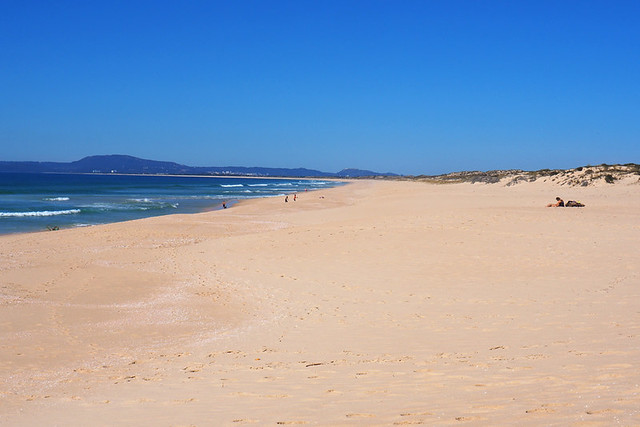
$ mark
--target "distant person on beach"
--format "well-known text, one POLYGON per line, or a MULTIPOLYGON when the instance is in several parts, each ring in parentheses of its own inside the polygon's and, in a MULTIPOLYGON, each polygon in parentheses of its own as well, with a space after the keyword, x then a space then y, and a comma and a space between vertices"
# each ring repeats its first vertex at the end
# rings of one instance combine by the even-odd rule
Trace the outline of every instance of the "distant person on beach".
POLYGON ((547 207, 565 207, 564 202, 560 197, 556 197, 556 203, 552 203, 547 205, 547 207))
POLYGON ((227 209, 227 207, 226 202, 223 202, 222 205, 223 209, 227 209))
POLYGON ((294 203, 297 199, 297 194, 294 194, 293 201, 294 199, 294 203))
POLYGON ((285 202, 288 202, 288 196, 289 195, 285 196, 285 202))

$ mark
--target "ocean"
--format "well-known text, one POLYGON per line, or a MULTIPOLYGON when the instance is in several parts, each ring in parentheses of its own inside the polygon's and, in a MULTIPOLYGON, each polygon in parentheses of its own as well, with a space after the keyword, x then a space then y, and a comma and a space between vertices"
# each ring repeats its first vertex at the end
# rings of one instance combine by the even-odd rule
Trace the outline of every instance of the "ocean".
POLYGON ((240 199, 282 196, 293 193, 332 187, 341 184, 335 181, 288 179, 272 179, 237 177, 153 176, 141 175, 103 175, 0 173, 0 234, 4 234, 39 231, 96 225, 176 213, 193 213, 221 209, 224 201, 229 208, 240 199))

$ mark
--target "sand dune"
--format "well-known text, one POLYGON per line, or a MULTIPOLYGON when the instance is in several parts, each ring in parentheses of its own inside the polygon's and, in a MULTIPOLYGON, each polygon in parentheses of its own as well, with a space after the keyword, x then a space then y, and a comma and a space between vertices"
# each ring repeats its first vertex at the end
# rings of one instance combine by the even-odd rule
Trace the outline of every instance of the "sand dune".
POLYGON ((225 211, 162 217, 88 228, 0 237, 0 425, 430 425, 639 425, 640 416, 640 186, 623 184, 564 188, 541 180, 512 186, 477 184, 434 185, 417 182, 360 181, 330 190, 300 194, 296 202, 283 203, 279 198, 245 202, 225 211), (586 203, 586 208, 544 208, 557 195, 586 203))

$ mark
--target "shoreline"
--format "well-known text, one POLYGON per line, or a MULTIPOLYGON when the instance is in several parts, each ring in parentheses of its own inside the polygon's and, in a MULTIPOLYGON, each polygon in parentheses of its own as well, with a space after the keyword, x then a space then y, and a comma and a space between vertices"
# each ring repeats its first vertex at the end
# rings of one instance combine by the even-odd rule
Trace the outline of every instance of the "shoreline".
MULTIPOLYGON (((7 235, 74 228, 120 222, 150 217, 176 214, 208 212, 224 208, 222 203, 247 199, 284 196, 290 193, 300 192, 308 180, 310 187, 323 186, 342 185, 345 180, 266 179, 272 183, 257 184, 265 179, 254 177, 242 177, 245 189, 233 192, 221 187, 243 187, 222 178, 213 180, 211 186, 200 180, 191 185, 186 181, 172 179, 177 175, 111 174, 54 174, 58 176, 68 176, 61 184, 57 181, 41 195, 30 193, 31 188, 26 187, 24 198, 7 199, 7 212, 0 212, 0 235, 7 235), (102 194, 100 186, 95 194, 91 194, 92 187, 85 186, 87 193, 74 194, 74 186, 81 185, 82 179, 72 176, 83 176, 106 177, 105 183, 113 182, 107 177, 139 177, 143 179, 170 178, 169 182, 184 187, 172 193, 166 191, 144 188, 158 186, 158 181, 139 181, 133 178, 128 181, 135 189, 139 184, 144 187, 129 199, 110 201, 110 205, 103 209, 101 196, 117 198, 120 193, 113 191, 102 194), (48 197, 53 192, 73 194, 71 203, 68 197, 48 197), (147 202, 153 205, 132 206, 127 203, 132 202, 147 202), (164 200, 171 201, 154 205, 152 201, 164 200), (42 205, 42 201, 50 201, 48 205, 42 205), (73 184, 67 189, 67 180, 73 184), (65 201, 64 207, 56 204, 65 201), (256 187, 250 191, 245 188, 256 187), (194 191, 201 191, 197 195, 194 191), (57 188, 61 185, 66 188, 57 188)), ((48 180, 40 178, 36 180, 37 185, 46 185, 48 180)), ((194 179, 209 178, 200 176, 187 176, 194 179)), ((32 182, 32 178, 25 178, 25 182, 32 182)), ((13 180, 9 179, 8 183, 9 189, 13 180)), ((47 175, 45 174, 27 174, 31 175, 47 175)), ((119 180, 117 185, 123 185, 119 180)))
POLYGON ((0 323, 3 384, 0 424, 34 425, 53 422, 66 425, 199 424, 215 419, 222 424, 308 423, 325 425, 417 423, 456 424, 461 422, 500 424, 506 419, 524 425, 584 422, 638 424, 639 378, 632 362, 640 357, 640 298, 637 244, 640 239, 640 194, 637 186, 572 188, 538 182, 509 187, 471 184, 432 185, 417 182, 357 180, 347 185, 305 193, 286 204, 279 198, 246 199, 230 209, 191 214, 176 214, 78 229, 0 236, 0 323), (587 208, 543 208, 557 194, 586 202, 587 208))

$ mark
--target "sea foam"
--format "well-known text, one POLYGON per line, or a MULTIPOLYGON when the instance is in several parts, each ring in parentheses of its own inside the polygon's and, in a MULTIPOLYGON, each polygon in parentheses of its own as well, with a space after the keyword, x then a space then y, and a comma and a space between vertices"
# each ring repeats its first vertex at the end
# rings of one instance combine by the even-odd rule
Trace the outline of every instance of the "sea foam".
POLYGON ((39 211, 17 212, 0 212, 0 217, 44 217, 51 216, 64 215, 77 214, 81 212, 81 209, 68 209, 70 210, 50 211, 39 211))

